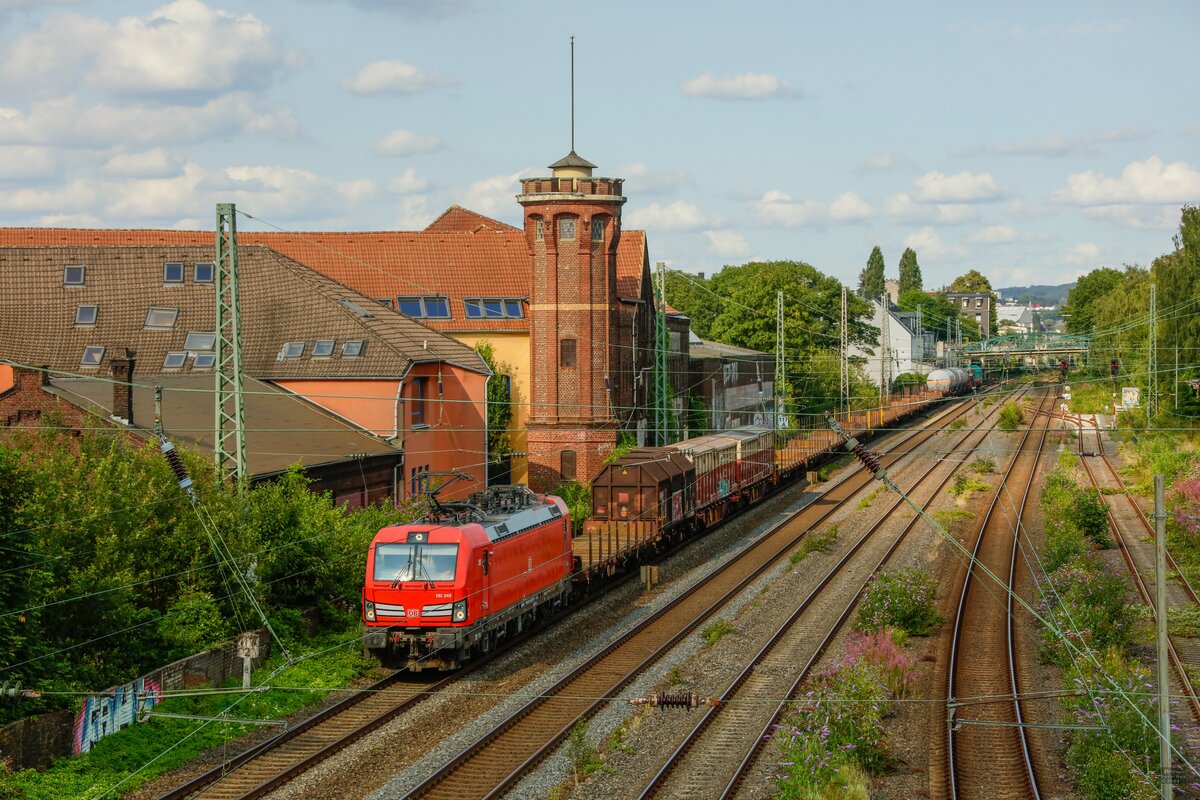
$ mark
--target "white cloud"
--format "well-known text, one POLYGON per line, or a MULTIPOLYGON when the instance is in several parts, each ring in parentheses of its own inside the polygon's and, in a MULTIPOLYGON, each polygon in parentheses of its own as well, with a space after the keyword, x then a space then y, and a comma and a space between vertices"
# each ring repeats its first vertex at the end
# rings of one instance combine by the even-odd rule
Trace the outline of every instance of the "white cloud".
POLYGON ((629 190, 639 196, 673 193, 694 184, 694 178, 691 173, 685 170, 661 172, 650 170, 644 163, 636 162, 617 167, 613 174, 624 177, 629 190))
POLYGON ((889 151, 870 155, 858 170, 865 172, 885 172, 903 167, 908 169, 915 166, 910 159, 889 151))
POLYGON ((974 244, 991 245, 1005 244, 1015 241, 1017 237, 1017 233, 1015 229, 1009 226, 1001 225, 993 225, 977 230, 968 237, 967 241, 974 244))
POLYGON ((441 146, 440 140, 432 136, 423 136, 404 129, 398 129, 376 141, 375 150, 377 154, 385 156, 404 156, 437 151, 441 146))
POLYGON ((1130 163, 1123 170, 1120 178, 1113 178, 1091 171, 1068 175, 1066 186, 1052 194, 1055 200, 1072 205, 1089 206, 1120 204, 1158 204, 1192 202, 1200 197, 1200 173, 1185 162, 1179 161, 1167 164, 1157 156, 1151 156, 1144 161, 1130 163))
POLYGON ((61 214, 87 211, 94 206, 100 196, 99 187, 93 180, 76 179, 64 185, 53 187, 23 187, 0 193, 0 209, 17 212, 43 212, 51 214, 61 214))
POLYGON ((533 174, 532 170, 527 168, 516 173, 492 176, 472 183, 461 195, 461 205, 484 215, 499 219, 514 213, 515 197, 519 192, 519 179, 529 174, 533 174))
POLYGON ((414 194, 424 191, 428 186, 428 181, 417 176, 412 168, 407 168, 402 174, 388 182, 387 189, 392 192, 398 194, 414 194))
POLYGON ((921 262, 935 262, 960 258, 966 253, 962 247, 944 242, 933 228, 925 227, 909 235, 904 241, 905 246, 915 250, 921 262))
POLYGON ((427 197, 420 195, 404 197, 399 206, 397 216, 395 220, 394 227, 399 230, 419 230, 424 228, 433 220, 434 216, 429 210, 427 197))
POLYGON ((102 224, 99 219, 90 213, 84 212, 83 213, 61 214, 50 214, 37 217, 38 224, 43 226, 52 227, 85 228, 98 227, 102 224))
POLYGON ((957 203, 996 201, 1002 197, 1002 193, 993 177, 987 173, 974 174, 966 171, 953 175, 948 175, 935 170, 916 178, 919 199, 926 202, 957 203))
POLYGON ((776 190, 769 190, 755 203, 755 211, 762 224, 787 228, 835 224, 847 224, 861 222, 874 216, 874 209, 856 193, 851 192, 843 193, 830 204, 814 201, 795 201, 786 193, 776 190))
POLYGON ((887 199, 885 203, 885 213, 892 220, 902 222, 924 224, 955 225, 970 222, 977 218, 978 214, 972 206, 960 203, 922 203, 915 201, 908 193, 900 193, 887 199))
POLYGON ((846 192, 839 196, 829 207, 829 219, 834 222, 854 222, 869 219, 873 214, 875 210, 854 192, 846 192))
POLYGON ((260 110, 249 92, 235 92, 214 98, 201 106, 173 105, 83 106, 74 95, 34 103, 28 114, 14 108, 0 108, 0 144, 49 144, 99 146, 114 144, 159 144, 193 142, 238 132, 267 134, 283 138, 294 136, 298 131, 298 124, 289 109, 260 110))
POLYGON ((758 100, 776 97, 788 97, 803 96, 802 92, 785 80, 770 74, 748 72, 740 75, 716 76, 710 73, 706 73, 681 84, 681 92, 686 95, 726 100, 758 100))
POLYGON ((741 233, 730 230, 708 230, 704 234, 709 243, 710 250, 716 254, 725 257, 743 257, 749 254, 751 250, 749 243, 741 233))
POLYGON ((303 61, 297 53, 284 49, 270 28, 251 14, 237 14, 213 8, 198 0, 175 0, 142 16, 129 16, 112 23, 102 19, 74 14, 55 14, 46 18, 38 29, 25 32, 8 47, 0 63, 0 78, 11 90, 35 94, 52 94, 73 89, 81 81, 100 89, 120 93, 144 94, 166 92, 220 93, 237 88, 264 86, 281 70, 297 67, 303 61))
POLYGON ((1026 139, 1022 141, 972 147, 965 151, 967 155, 1036 156, 1059 157, 1094 154, 1100 149, 1096 146, 1105 143, 1138 141, 1150 136, 1150 131, 1138 128, 1122 128, 1098 134, 1088 134, 1069 137, 1061 134, 1055 134, 1039 139, 1026 139))
POLYGON ((1088 242, 1075 245, 1063 258, 1064 261, 1074 264, 1093 264, 1097 263, 1101 252, 1099 246, 1094 243, 1088 242))
POLYGON ((0 146, 0 180, 23 180, 49 177, 58 173, 58 159, 52 148, 35 146, 0 146))
POLYGON ((665 231, 677 231, 694 230, 711 224, 711 220, 696 206, 680 199, 668 205, 662 205, 655 203, 628 212, 624 218, 625 224, 628 228, 665 231))
POLYGON ((369 64, 361 69, 354 78, 343 81, 341 85, 343 91, 357 95, 372 95, 385 93, 402 94, 414 94, 433 88, 456 85, 458 81, 451 77, 423 71, 412 65, 398 60, 381 60, 369 64))
POLYGON ((132 153, 116 153, 101 168, 102 173, 110 175, 128 177, 161 177, 177 171, 181 165, 180 159, 169 156, 163 148, 157 147, 147 151, 132 153))
POLYGON ((1088 218, 1110 222, 1129 229, 1139 230, 1146 229, 1172 231, 1178 227, 1180 217, 1179 208, 1173 205, 1162 206, 1118 204, 1083 208, 1081 213, 1088 218))

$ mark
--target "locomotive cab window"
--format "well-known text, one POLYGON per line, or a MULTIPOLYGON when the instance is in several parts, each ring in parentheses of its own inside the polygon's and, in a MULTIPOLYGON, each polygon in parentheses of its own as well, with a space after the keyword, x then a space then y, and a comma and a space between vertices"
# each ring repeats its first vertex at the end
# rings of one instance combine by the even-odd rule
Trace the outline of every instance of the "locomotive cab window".
POLYGON ((438 544, 381 543, 376 545, 374 568, 374 580, 380 582, 431 581, 454 581, 457 564, 458 545, 454 543, 438 544))

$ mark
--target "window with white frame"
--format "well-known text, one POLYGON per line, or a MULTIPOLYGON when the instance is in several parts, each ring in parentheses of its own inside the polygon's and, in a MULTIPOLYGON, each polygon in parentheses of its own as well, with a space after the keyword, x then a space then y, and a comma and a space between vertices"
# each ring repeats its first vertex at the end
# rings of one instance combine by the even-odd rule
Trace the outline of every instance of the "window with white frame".
POLYGON ((144 328, 148 330, 166 330, 173 329, 176 323, 178 315, 178 309, 174 308, 158 307, 150 307, 145 318, 144 328))
POLYGON ((193 280, 197 283, 212 283, 214 280, 214 264, 211 262, 200 262, 193 265, 193 280))
POLYGON ((94 325, 98 317, 98 306, 94 305, 81 305, 77 307, 75 321, 75 325, 94 325))
POLYGON ((85 286, 86 269, 85 265, 66 265, 64 269, 63 286, 85 286))
POLYGON ((163 279, 165 284, 182 284, 184 281, 184 264, 181 262, 165 262, 163 269, 163 279))
POLYGON ((99 367, 102 363, 105 351, 105 347, 101 346, 85 346, 81 359, 80 366, 89 368, 94 367, 99 367))

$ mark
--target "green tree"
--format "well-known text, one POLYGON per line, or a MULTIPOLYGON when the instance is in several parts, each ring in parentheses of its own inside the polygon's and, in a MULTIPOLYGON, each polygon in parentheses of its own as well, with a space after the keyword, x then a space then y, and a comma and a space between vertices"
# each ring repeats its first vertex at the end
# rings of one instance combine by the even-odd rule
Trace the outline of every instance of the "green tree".
POLYGON ((900 295, 898 304, 901 309, 913 312, 920 310, 922 315, 922 326, 933 333, 937 341, 945 341, 947 332, 946 322, 949 318, 953 330, 954 320, 959 317, 958 311, 942 291, 929 294, 922 291, 908 291, 900 295))
MULTIPOLYGON (((1174 239, 1176 251, 1158 258, 1152 266, 1156 288, 1159 313, 1159 358, 1164 364, 1174 357, 1174 349, 1178 348, 1181 367, 1187 373, 1185 377, 1196 377, 1196 353, 1200 352, 1200 309, 1194 303, 1200 280, 1200 207, 1187 206, 1182 209, 1179 232, 1174 239)), ((1181 391, 1181 398, 1188 393, 1181 391)))
POLYGON ((915 251, 911 248, 905 248, 899 262, 899 292, 901 296, 907 293, 922 290, 922 278, 915 251))
POLYGON ((873 299, 884 295, 886 291, 884 258, 880 247, 876 245, 872 250, 867 261, 866 268, 860 275, 859 295, 867 299, 873 299))
POLYGON ((950 287, 950 291, 955 292, 991 292, 992 288, 989 279, 977 270, 973 269, 966 273, 955 278, 950 287))
POLYGON ((1069 292, 1063 307, 1063 315, 1066 320, 1066 328, 1069 333, 1080 334, 1088 334, 1092 332, 1094 307, 1096 300, 1113 290, 1122 280, 1122 272, 1111 268, 1099 268, 1079 278, 1074 286, 1069 292))
POLYGON ((673 269, 665 271, 667 303, 689 317, 692 329, 701 339, 711 339, 712 324, 720 309, 720 301, 710 288, 711 281, 696 275, 673 269))
POLYGON ((488 461, 499 462, 512 450, 510 429, 512 414, 511 379, 513 368, 508 363, 496 360, 493 344, 485 340, 477 343, 475 349, 491 370, 492 375, 487 384, 487 401, 488 461))
MULTIPOLYGON (((787 389, 793 399, 809 408, 826 407, 830 400, 837 397, 839 380, 837 353, 842 285, 837 279, 824 275, 809 264, 792 261, 771 261, 724 267, 707 282, 719 304, 710 329, 710 338, 719 342, 766 352, 774 352, 776 339, 776 295, 780 291, 784 292, 785 357, 789 365, 787 389)), ((871 305, 852 294, 848 299, 849 329, 851 342, 868 346, 878 335, 878 330, 866 322, 871 319, 871 305)))

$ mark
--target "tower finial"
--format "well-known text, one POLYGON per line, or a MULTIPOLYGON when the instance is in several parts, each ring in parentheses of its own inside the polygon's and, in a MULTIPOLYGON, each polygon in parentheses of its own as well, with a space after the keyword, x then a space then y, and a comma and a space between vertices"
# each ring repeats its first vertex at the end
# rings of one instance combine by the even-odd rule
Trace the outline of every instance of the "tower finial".
POLYGON ((570 40, 570 115, 571 145, 570 150, 574 153, 575 114, 574 111, 574 41, 575 37, 571 35, 570 40))

